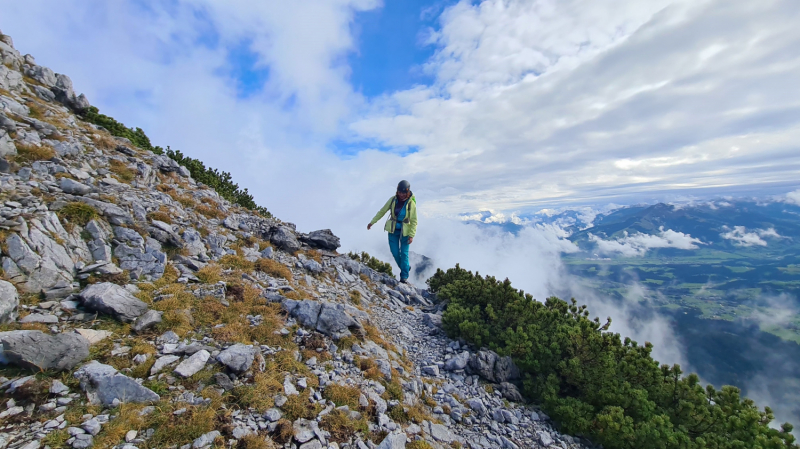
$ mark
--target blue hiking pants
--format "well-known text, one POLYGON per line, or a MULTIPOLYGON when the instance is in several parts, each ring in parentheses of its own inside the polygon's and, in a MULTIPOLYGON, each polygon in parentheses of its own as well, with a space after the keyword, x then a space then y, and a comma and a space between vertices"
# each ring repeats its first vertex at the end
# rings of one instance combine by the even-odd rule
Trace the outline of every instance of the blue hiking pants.
POLYGON ((408 237, 402 237, 402 230, 398 230, 393 233, 388 233, 389 246, 392 254, 401 271, 400 275, 401 279, 408 279, 410 270, 408 237))

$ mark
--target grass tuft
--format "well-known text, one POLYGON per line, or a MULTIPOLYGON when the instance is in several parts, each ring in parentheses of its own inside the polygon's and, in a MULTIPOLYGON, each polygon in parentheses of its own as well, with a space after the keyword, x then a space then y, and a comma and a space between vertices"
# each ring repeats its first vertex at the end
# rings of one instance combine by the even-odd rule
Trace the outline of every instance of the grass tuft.
POLYGON ((290 281, 293 279, 291 271, 287 266, 277 261, 266 258, 259 258, 255 264, 255 269, 275 277, 280 277, 290 281))
POLYGON ((367 422, 363 417, 358 420, 352 420, 345 412, 338 410, 334 410, 322 418, 319 423, 319 427, 331 434, 330 440, 339 443, 349 442, 356 433, 361 433, 366 434, 369 430, 367 422))
POLYGON ((74 224, 78 224, 84 226, 93 219, 99 216, 98 212, 91 206, 80 202, 70 202, 58 211, 57 213, 60 218, 67 220, 74 224))
POLYGON ((322 394, 324 398, 333 402, 338 406, 342 406, 346 405, 351 409, 356 411, 359 407, 359 399, 361 392, 358 388, 354 387, 334 384, 329 384, 325 389, 322 394))
POLYGON ((17 155, 13 156, 14 161, 18 163, 28 163, 41 160, 48 160, 56 156, 55 152, 51 147, 44 145, 39 146, 33 145, 28 145, 17 143, 15 143, 17 151, 17 155))
POLYGON ((109 159, 109 170, 117 176, 121 180, 125 182, 130 183, 135 177, 137 172, 122 161, 115 159, 109 159))

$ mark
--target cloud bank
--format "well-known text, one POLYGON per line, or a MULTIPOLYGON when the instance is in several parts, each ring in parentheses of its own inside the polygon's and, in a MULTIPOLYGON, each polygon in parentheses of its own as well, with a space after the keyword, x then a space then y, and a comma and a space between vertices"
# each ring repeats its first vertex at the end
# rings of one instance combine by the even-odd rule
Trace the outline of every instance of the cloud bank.
POLYGON ((629 236, 626 230, 624 237, 614 240, 605 240, 593 234, 589 233, 589 239, 597 244, 597 251, 601 254, 619 254, 625 257, 631 257, 644 256, 648 250, 656 248, 673 248, 686 250, 699 248, 697 244, 705 244, 699 239, 691 237, 691 235, 669 229, 665 231, 662 225, 659 229, 659 235, 637 233, 629 236))
POLYGON ((778 239, 782 237, 776 232, 774 228, 762 229, 756 229, 750 232, 743 226, 734 226, 734 228, 726 232, 720 234, 723 239, 730 240, 736 245, 744 247, 759 246, 767 246, 768 242, 763 238, 769 238, 778 239))

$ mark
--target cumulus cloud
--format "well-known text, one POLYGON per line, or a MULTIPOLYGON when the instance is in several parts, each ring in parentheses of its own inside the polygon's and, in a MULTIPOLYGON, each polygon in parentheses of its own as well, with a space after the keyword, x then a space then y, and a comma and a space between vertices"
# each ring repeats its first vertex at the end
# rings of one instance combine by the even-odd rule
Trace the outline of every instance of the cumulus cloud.
POLYGON ((726 232, 720 234, 723 239, 730 240, 736 245, 745 247, 758 246, 767 246, 768 242, 763 238, 781 238, 774 228, 762 229, 755 229, 752 231, 748 232, 745 226, 735 226, 726 232))
POLYGON ((800 189, 793 191, 786 194, 786 201, 792 204, 799 205, 800 205, 800 189))
POLYGON ((796 5, 790 0, 752 3, 742 0, 616 2, 489 0, 478 2, 463 1, 445 11, 431 41, 439 49, 427 67, 437 82, 381 97, 350 128, 357 137, 389 146, 420 148, 411 158, 418 170, 437 170, 430 182, 437 192, 434 205, 443 209, 466 206, 468 210, 517 208, 521 204, 583 203, 669 191, 694 191, 795 182, 800 162, 795 143, 800 136, 800 116, 794 114, 800 95, 788 87, 800 76, 800 60, 797 49, 796 5))
POLYGON ((631 257, 642 256, 649 250, 655 248, 674 248, 687 250, 692 249, 697 249, 699 244, 705 244, 699 239, 691 237, 691 235, 669 229, 665 231, 662 225, 659 229, 659 234, 657 235, 638 233, 630 235, 625 231, 624 237, 614 240, 605 240, 593 234, 589 233, 589 239, 597 244, 597 251, 602 254, 612 254, 617 253, 626 257, 631 257))

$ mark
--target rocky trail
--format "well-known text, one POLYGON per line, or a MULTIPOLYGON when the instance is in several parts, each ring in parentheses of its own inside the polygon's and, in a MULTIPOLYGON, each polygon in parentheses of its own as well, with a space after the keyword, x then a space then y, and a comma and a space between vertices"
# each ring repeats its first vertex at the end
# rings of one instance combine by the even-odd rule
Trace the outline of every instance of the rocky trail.
POLYGON ((85 119, 90 101, 74 92, 71 80, 16 52, 10 37, 0 34, 0 234, 2 257, 0 296, 0 449, 79 448, 303 448, 563 448, 592 447, 587 441, 557 433, 545 413, 525 402, 519 391, 519 373, 509 358, 448 339, 441 328, 441 306, 427 291, 409 286, 336 252, 341 242, 328 230, 299 233, 296 226, 233 204, 212 188, 193 179, 189 170, 169 157, 147 151, 85 119))

